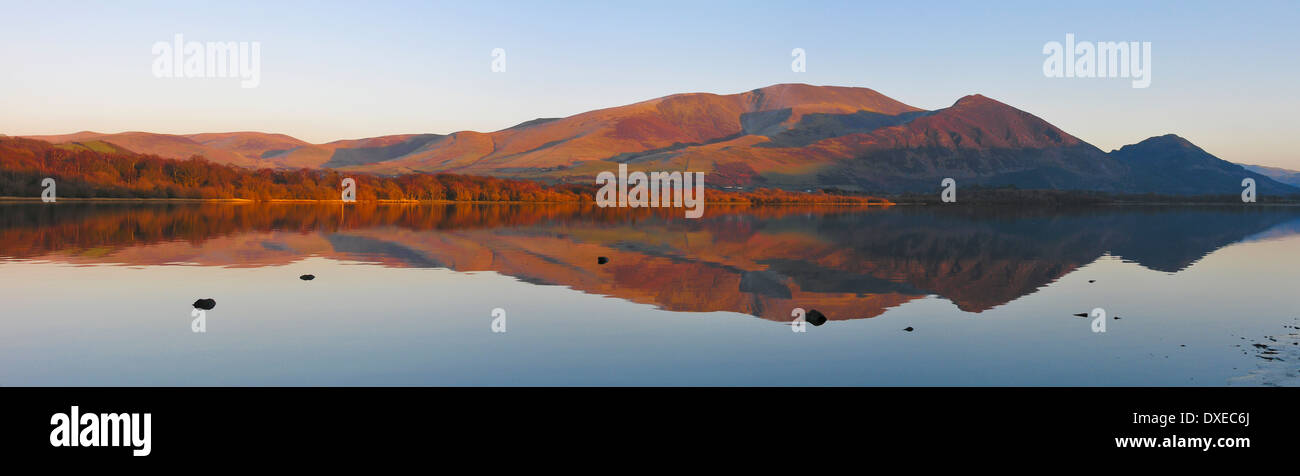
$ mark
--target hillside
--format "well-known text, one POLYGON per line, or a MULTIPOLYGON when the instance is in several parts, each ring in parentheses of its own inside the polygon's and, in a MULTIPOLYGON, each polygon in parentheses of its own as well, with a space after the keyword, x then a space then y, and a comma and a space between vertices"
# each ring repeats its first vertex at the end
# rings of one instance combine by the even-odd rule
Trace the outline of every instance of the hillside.
POLYGON ((1239 164, 1245 169, 1268 177, 1282 183, 1293 186, 1300 187, 1300 171, 1286 169, 1282 168, 1256 165, 1239 164))
MULTIPOLYGON (((183 160, 169 159, 126 151, 111 145, 86 146, 95 142, 75 142, 56 145, 33 139, 0 137, 0 197, 40 197, 45 177, 56 179, 58 198, 150 198, 286 200, 340 200, 344 176, 356 180, 356 199, 361 201, 384 200, 480 202, 556 202, 589 203, 595 199, 595 184, 544 184, 533 181, 445 173, 433 174, 421 173, 387 176, 301 168, 293 170, 250 169, 214 163, 199 157, 183 160)), ((889 205, 889 201, 867 196, 820 193, 797 193, 775 190, 742 191, 713 191, 706 199, 711 203, 756 204, 783 203, 889 205)))
POLYGON ((201 156, 217 164, 285 170, 305 168, 389 176, 417 173, 447 173, 537 180, 550 183, 592 184, 596 175, 626 162, 631 170, 687 170, 708 172, 710 186, 751 190, 763 187, 796 190, 832 188, 865 194, 937 191, 941 179, 952 177, 962 186, 1013 187, 1023 189, 1081 190, 1133 194, 1236 194, 1244 177, 1255 178, 1261 194, 1284 195, 1300 193, 1300 189, 1272 179, 1294 177, 1246 169, 1218 158, 1174 135, 1154 138, 1107 153, 1034 115, 980 94, 965 96, 946 108, 929 111, 915 108, 867 88, 780 84, 736 94, 686 93, 559 118, 537 119, 495 132, 460 131, 448 134, 406 134, 312 144, 281 134, 244 132, 173 135, 133 132, 110 134, 87 132, 56 136, 30 136, 66 147, 95 147, 107 153, 122 150, 177 159, 201 156))

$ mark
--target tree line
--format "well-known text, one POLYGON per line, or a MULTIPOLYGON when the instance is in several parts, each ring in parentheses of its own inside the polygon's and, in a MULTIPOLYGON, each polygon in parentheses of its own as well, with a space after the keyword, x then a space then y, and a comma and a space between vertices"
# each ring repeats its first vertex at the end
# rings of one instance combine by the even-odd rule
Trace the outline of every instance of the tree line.
MULTIPOLYGON (((356 173, 343 174, 334 170, 297 169, 293 170, 260 169, 256 170, 214 163, 199 156, 178 160, 120 150, 98 150, 88 147, 65 147, 38 140, 2 136, 0 140, 0 196, 37 197, 41 192, 41 180, 48 176, 57 180, 57 197, 82 198, 216 199, 277 200, 340 200, 343 178, 350 177, 357 181, 356 199, 360 201, 387 200, 478 202, 550 202, 581 203, 594 201, 595 184, 543 184, 535 181, 443 173, 414 173, 391 177, 356 173)), ((882 199, 840 194, 791 192, 764 189, 755 191, 708 190, 706 201, 745 204, 806 203, 883 203, 882 199)))

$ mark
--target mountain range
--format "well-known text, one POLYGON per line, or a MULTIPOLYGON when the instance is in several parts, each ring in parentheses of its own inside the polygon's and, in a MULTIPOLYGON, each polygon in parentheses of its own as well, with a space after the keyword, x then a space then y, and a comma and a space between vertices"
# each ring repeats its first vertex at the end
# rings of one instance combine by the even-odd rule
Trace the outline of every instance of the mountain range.
POLYGON ((465 131, 448 134, 407 134, 313 144, 282 134, 242 132, 175 135, 135 132, 108 134, 91 132, 29 137, 71 147, 124 150, 170 158, 200 155, 213 162, 256 168, 324 168, 385 175, 444 172, 591 184, 597 172, 615 170, 620 162, 634 170, 686 170, 707 172, 710 187, 830 188, 869 192, 936 191, 942 178, 952 177, 961 185, 1012 186, 1024 189, 1090 190, 1110 192, 1212 195, 1239 194, 1243 178, 1255 179, 1259 194, 1300 194, 1300 173, 1254 166, 1245 167, 1218 158, 1177 135, 1157 136, 1107 153, 1029 113, 978 94, 962 97, 950 107, 923 111, 867 88, 781 84, 737 94, 686 93, 559 118, 537 119, 491 133, 465 131))
POLYGON ((1267 176, 1279 182, 1289 185, 1300 187, 1300 171, 1291 170, 1275 167, 1241 164, 1245 169, 1267 176))

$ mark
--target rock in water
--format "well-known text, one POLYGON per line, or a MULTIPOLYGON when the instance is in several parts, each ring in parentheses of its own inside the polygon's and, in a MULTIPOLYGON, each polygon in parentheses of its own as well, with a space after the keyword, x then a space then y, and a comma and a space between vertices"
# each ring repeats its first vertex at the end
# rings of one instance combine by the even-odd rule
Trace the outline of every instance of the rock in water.
POLYGON ((606 264, 609 260, 607 257, 601 256, 597 258, 597 263, 601 265, 606 264))
POLYGON ((909 327, 911 326, 904 328, 903 330, 907 332, 911 332, 914 330, 913 327, 909 327))
POLYGON ((198 309, 205 310, 210 310, 214 308, 216 303, 214 299, 210 298, 205 298, 203 299, 198 299, 193 303, 193 307, 198 309))
POLYGON ((314 279, 316 277, 313 275, 309 274, 305 274, 300 276, 300 279, 305 281, 309 281, 314 279))
POLYGON ((805 321, 815 326, 819 326, 827 322, 828 318, 822 313, 814 309, 809 309, 805 316, 805 321))

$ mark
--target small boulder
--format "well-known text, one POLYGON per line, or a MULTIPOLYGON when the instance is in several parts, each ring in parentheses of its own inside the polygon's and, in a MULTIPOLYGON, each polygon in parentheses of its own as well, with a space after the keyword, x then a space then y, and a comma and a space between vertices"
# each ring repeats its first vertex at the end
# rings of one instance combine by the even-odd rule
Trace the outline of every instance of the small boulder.
POLYGON ((907 332, 913 332, 914 330, 914 328, 910 326, 903 329, 903 330, 907 332))
POLYGON ((814 309, 807 310, 805 317, 805 321, 815 326, 819 326, 827 322, 828 318, 822 313, 814 309))
POLYGON ((210 298, 197 299, 193 304, 193 307, 202 310, 210 310, 214 308, 216 303, 214 299, 210 298))
POLYGON ((316 277, 313 275, 309 274, 305 274, 300 276, 300 279, 305 281, 309 281, 314 279, 316 277))
POLYGON ((602 256, 601 256, 597 258, 597 263, 601 265, 606 264, 609 260, 609 258, 602 256))

